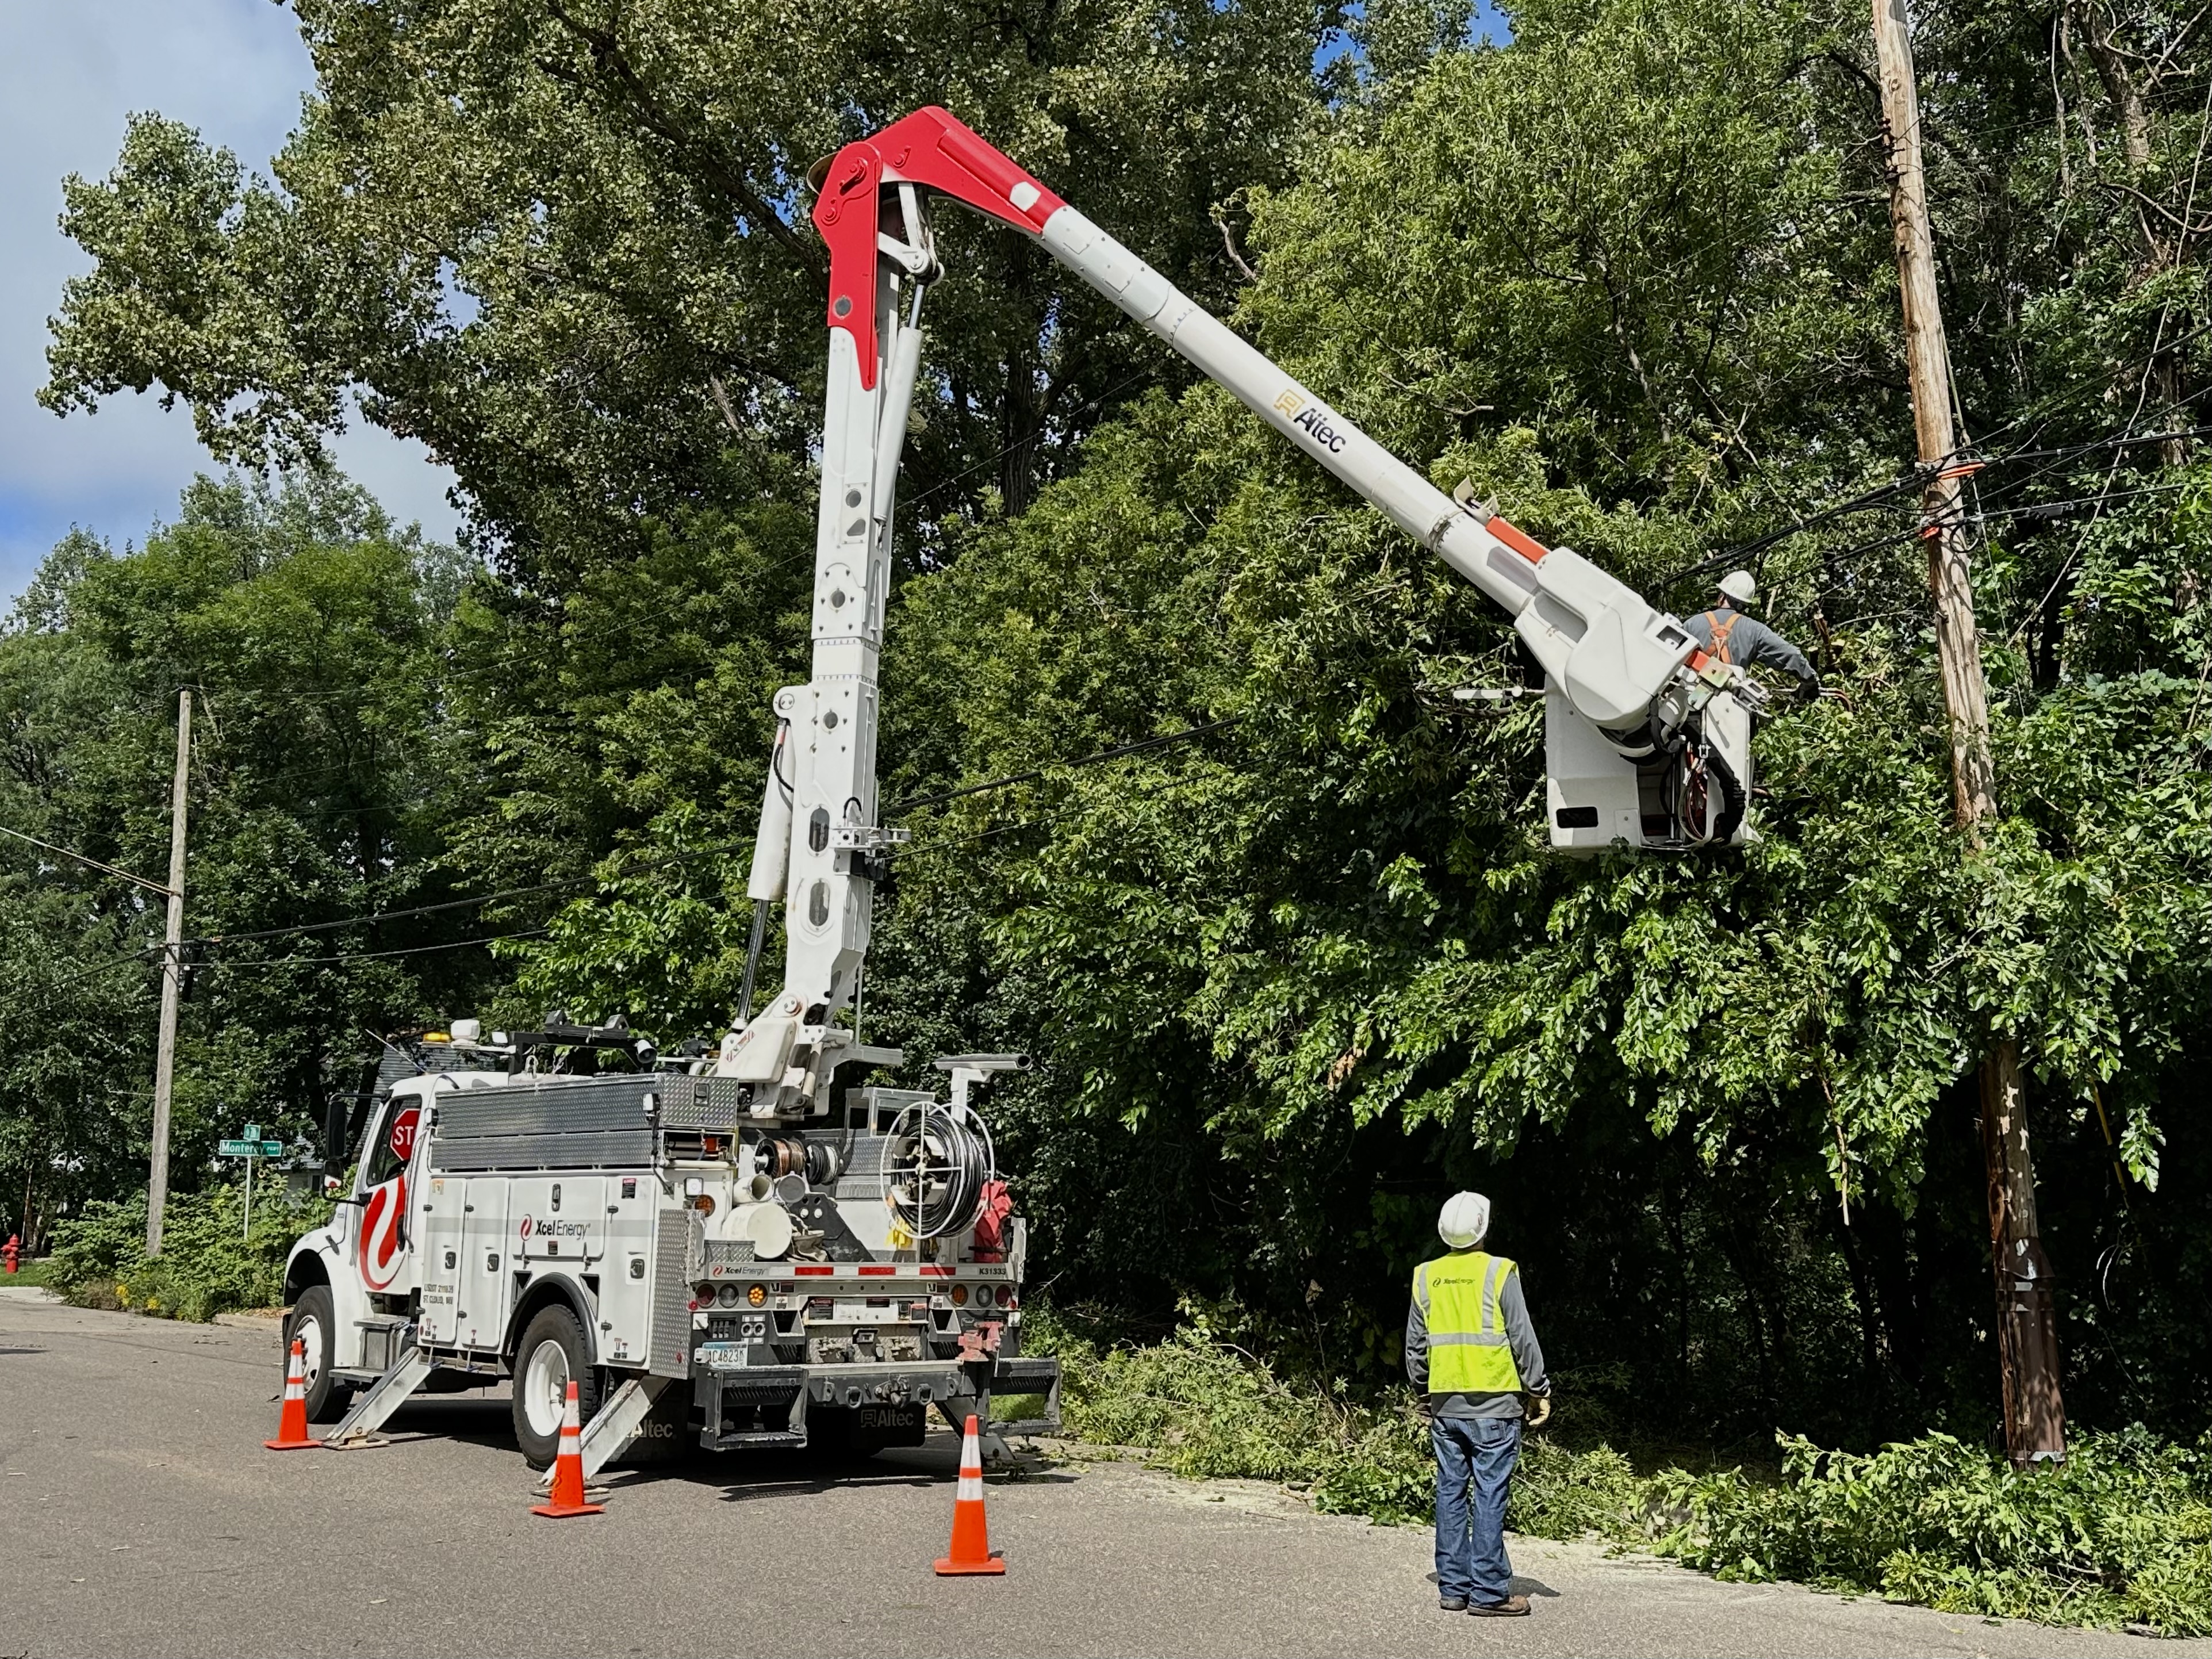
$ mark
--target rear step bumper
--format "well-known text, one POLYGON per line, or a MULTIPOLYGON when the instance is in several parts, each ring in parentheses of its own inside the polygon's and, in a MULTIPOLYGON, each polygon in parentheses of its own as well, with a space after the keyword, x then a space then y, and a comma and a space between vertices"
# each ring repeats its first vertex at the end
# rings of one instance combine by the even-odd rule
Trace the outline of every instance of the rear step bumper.
POLYGON ((1056 1356, 996 1358, 986 1364, 893 1362, 827 1366, 758 1365, 696 1372, 693 1389, 703 1419, 701 1443, 713 1449, 805 1445, 808 1411, 889 1405, 935 1406, 951 1419, 975 1408, 984 1395, 1043 1395, 1045 1407, 1040 1415, 988 1425, 1000 1433, 1034 1434, 1056 1432, 1060 1421, 1060 1369, 1056 1356))

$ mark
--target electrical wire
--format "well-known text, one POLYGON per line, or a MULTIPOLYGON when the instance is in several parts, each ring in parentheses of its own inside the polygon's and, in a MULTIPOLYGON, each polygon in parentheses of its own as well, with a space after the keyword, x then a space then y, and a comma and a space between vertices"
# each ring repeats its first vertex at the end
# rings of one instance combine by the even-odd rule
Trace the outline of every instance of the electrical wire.
POLYGON ((257 959, 234 959, 195 964, 198 971, 293 968, 412 957, 492 944, 504 940, 541 937, 549 931, 545 927, 428 945, 383 951, 356 952, 312 957, 284 956, 257 959))
MULTIPOLYGON (((2045 398, 1972 445, 1961 446, 1890 481, 1804 515, 1774 532, 1730 546, 1661 580, 1661 592, 1723 565, 1746 561, 1803 532, 1844 517, 1885 507, 1901 496, 1923 489, 1935 472, 1972 458, 1973 452, 2136 369, 2141 368, 2212 331, 2210 322, 2161 345, 2145 357, 2118 366, 2099 380, 2073 386, 2045 398)), ((2000 465, 2015 459, 2057 455, 2073 456, 2115 447, 2128 447, 2212 433, 2212 428, 2199 427, 2169 434, 2142 434, 2128 432, 2053 450, 2010 453, 1985 459, 1984 466, 2000 465)), ((2168 414, 2212 391, 2209 386, 2161 408, 2157 413, 2168 414)), ((2021 488, 2044 474, 2039 471, 2014 486, 2021 488)))
POLYGON ((170 888, 143 877, 5 826, 0 826, 0 834, 58 855, 108 875, 118 878, 167 897, 174 896, 170 888))

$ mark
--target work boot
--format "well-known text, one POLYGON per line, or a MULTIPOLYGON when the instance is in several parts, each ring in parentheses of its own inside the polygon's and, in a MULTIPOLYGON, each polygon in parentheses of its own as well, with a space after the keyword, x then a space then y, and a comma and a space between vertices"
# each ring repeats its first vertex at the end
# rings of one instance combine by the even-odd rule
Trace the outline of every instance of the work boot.
POLYGON ((1471 1615, 1507 1617, 1528 1616, 1531 1606, 1524 1595, 1512 1595, 1498 1603, 1470 1602, 1466 1609, 1471 1615))
POLYGON ((1446 1594, 1440 1595, 1439 1603, 1440 1610, 1449 1613, 1459 1613, 1467 1611, 1469 1607, 1468 1598, 1461 1595, 1446 1594))

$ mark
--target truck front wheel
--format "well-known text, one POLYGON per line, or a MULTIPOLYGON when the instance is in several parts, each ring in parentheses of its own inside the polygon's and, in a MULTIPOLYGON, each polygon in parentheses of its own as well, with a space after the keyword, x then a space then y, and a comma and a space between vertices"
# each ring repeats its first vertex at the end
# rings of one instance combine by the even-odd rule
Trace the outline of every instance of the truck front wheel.
POLYGON ((513 1364, 512 1413, 515 1435, 528 1463, 534 1468, 547 1468, 556 1460, 568 1382, 573 1379, 578 1385, 580 1421, 587 1425, 599 1407, 599 1377, 592 1365, 583 1328, 572 1310, 562 1304, 540 1309, 526 1328, 513 1364))
POLYGON ((287 1354, 292 1340, 302 1342, 307 1416, 315 1423, 336 1422, 345 1414, 353 1390, 337 1381, 333 1372, 337 1328, 332 1295, 325 1285, 315 1285, 301 1292, 285 1325, 284 1338, 287 1354))

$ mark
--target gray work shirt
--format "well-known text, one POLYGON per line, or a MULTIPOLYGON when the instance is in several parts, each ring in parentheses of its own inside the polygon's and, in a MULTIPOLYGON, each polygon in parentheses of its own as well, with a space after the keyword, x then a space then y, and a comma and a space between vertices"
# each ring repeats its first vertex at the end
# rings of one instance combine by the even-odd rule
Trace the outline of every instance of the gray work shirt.
MULTIPOLYGON (((1516 1368, 1526 1394, 1549 1395, 1550 1388, 1542 1355, 1528 1316, 1517 1267, 1505 1275, 1499 1291, 1498 1310, 1516 1368)), ((1434 1413, 1439 1417, 1519 1419, 1524 1414, 1521 1394, 1507 1393, 1455 1393, 1431 1396, 1434 1413)), ((1418 1389, 1425 1390, 1429 1375, 1429 1340, 1425 1310, 1417 1298, 1411 1302, 1405 1341, 1405 1364, 1409 1379, 1418 1389)))
POLYGON ((1811 663, 1797 647, 1762 623, 1736 611, 1724 602, 1712 610, 1683 620, 1683 626, 1705 650, 1712 651, 1717 622, 1734 617, 1726 642, 1727 661, 1741 667, 1765 666, 1789 672, 1802 682, 1817 681, 1818 674, 1811 663))

